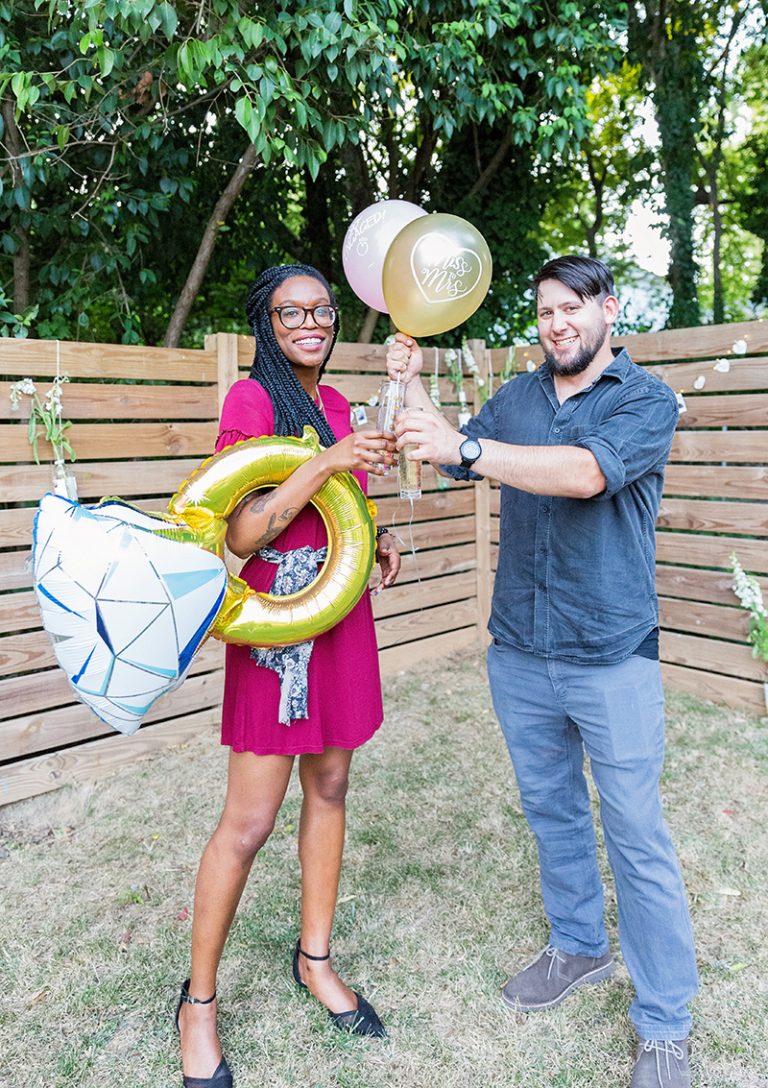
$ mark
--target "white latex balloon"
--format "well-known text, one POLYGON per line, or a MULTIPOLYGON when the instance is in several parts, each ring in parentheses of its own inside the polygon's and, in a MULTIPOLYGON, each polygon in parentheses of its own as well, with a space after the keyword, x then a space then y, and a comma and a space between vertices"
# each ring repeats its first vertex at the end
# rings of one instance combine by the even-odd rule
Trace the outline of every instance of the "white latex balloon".
POLYGON ((349 226, 344 239, 342 254, 343 267, 350 286, 363 302, 381 312, 387 312, 387 305, 383 294, 382 277, 385 257, 390 246, 404 226, 427 213, 415 204, 404 200, 384 200, 371 205, 358 214, 349 226))
POLYGON ((158 534, 158 530, 174 527, 118 501, 108 501, 90 508, 49 493, 41 501, 35 521, 33 548, 34 584, 44 626, 52 640, 54 651, 78 698, 88 705, 103 721, 122 733, 133 734, 156 699, 180 685, 223 600, 227 575, 223 562, 211 552, 158 534))

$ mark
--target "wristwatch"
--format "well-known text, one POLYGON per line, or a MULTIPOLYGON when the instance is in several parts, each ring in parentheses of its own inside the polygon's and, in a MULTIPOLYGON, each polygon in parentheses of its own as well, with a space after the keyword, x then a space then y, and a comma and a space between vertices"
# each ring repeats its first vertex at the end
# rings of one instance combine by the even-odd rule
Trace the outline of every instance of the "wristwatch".
POLYGON ((478 460, 482 453, 482 448, 479 442, 472 438, 467 438, 460 444, 459 451, 461 457, 460 468, 469 469, 478 460))

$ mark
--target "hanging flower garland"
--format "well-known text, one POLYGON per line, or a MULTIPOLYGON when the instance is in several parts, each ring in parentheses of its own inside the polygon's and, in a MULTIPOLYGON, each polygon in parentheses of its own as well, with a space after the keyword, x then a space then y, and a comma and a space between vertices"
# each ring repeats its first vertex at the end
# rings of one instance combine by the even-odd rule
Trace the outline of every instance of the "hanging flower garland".
POLYGON ((748 575, 743 569, 735 554, 731 553, 730 557, 733 574, 732 587, 742 606, 750 615, 750 626, 747 638, 752 647, 753 656, 768 662, 768 616, 759 584, 754 576, 748 575))

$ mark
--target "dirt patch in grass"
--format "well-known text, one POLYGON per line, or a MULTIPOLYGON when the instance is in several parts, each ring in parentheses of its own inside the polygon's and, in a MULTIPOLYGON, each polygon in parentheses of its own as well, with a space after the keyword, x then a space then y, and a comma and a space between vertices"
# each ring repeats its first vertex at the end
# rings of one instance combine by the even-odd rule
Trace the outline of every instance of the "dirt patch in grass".
MULTIPOLYGON (((289 974, 298 916, 298 787, 293 783, 272 837, 257 860, 225 956, 220 979, 223 1042, 240 1088, 509 1088, 616 1088, 629 1082, 635 1040, 626 1013, 633 992, 623 965, 612 982, 580 992, 552 1013, 516 1017, 502 1007, 497 994, 510 969, 525 964, 546 940, 532 837, 523 818, 510 766, 490 705, 482 658, 472 654, 401 676, 387 686, 385 727, 354 759, 350 796, 348 842, 334 942, 335 961, 345 978, 372 998, 391 1031, 386 1043, 349 1038, 332 1029, 321 1007, 295 989, 289 974)), ((212 735, 94 784, 65 790, 0 810, 0 1084, 5 1088, 159 1088, 182 1083, 171 1020, 177 987, 187 970, 193 885, 199 854, 218 816, 224 788, 225 753, 212 735)), ((668 754, 663 785, 666 808, 692 903, 701 979, 693 1039, 694 1082, 703 1088, 768 1088, 768 955, 766 951, 768 726, 684 697, 669 697, 668 754)), ((617 954, 615 900, 606 866, 608 923, 617 954)))

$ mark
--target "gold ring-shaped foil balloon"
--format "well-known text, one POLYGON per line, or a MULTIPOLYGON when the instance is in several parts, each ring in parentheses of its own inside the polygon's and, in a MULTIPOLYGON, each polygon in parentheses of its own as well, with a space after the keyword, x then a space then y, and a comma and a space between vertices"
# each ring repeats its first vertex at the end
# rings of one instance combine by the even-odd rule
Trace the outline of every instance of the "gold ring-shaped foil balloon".
MULTIPOLYGON (((350 471, 332 475, 310 500, 323 519, 328 535, 328 557, 314 580, 306 588, 283 597, 254 591, 245 581, 229 573, 225 597, 209 633, 226 642, 258 646, 288 645, 310 639, 327 631, 347 615, 361 597, 367 585, 375 553, 374 530, 362 489, 350 471)), ((305 427, 302 437, 266 437, 247 440, 227 448, 204 462, 183 484, 167 505, 170 516, 190 527, 194 542, 222 557, 227 519, 245 495, 258 489, 280 485, 297 468, 320 451, 319 437, 312 427, 305 427)))

